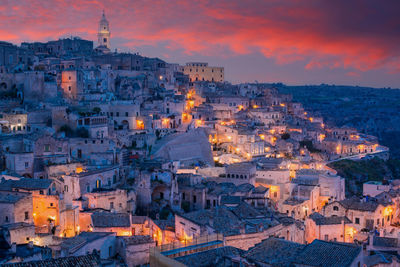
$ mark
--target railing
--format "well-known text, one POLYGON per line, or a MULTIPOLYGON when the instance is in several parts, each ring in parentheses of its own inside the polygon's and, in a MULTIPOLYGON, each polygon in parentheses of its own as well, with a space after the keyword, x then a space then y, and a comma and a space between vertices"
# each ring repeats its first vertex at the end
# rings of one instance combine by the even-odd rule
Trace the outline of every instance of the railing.
POLYGON ((182 263, 171 258, 165 256, 161 254, 157 246, 152 248, 150 248, 149 255, 149 257, 150 267, 186 267, 186 265, 182 264, 182 263))
POLYGON ((223 243, 223 234, 214 234, 212 235, 208 235, 202 236, 188 240, 186 239, 179 242, 179 241, 174 242, 162 245, 161 245, 157 247, 160 252, 168 251, 176 249, 183 248, 191 246, 196 246, 202 244, 204 244, 216 241, 222 241, 223 243))

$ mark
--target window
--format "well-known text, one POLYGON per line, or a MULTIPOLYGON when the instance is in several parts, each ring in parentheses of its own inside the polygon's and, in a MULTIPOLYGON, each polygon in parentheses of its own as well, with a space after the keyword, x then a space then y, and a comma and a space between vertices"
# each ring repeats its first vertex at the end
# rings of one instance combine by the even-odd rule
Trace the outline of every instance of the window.
POLYGON ((29 162, 25 162, 25 168, 28 168, 29 166, 29 162))
POLYGON ((334 211, 338 211, 339 210, 338 206, 334 206, 333 209, 334 211))
POLYGON ((27 210, 24 214, 25 216, 25 220, 28 220, 29 218, 29 213, 27 210))
POLYGON ((107 42, 107 38, 104 38, 103 41, 104 42, 106 43, 107 42))
POLYGON ((110 210, 113 209, 114 209, 114 203, 112 202, 110 202, 110 210))
POLYGON ((60 152, 62 152, 62 147, 57 147, 57 151, 60 152))
POLYGON ((277 198, 277 192, 274 192, 274 198, 277 198))
POLYGON ((325 241, 328 241, 329 240, 329 236, 327 235, 325 235, 324 238, 325 241))
POLYGON ((44 194, 43 190, 41 190, 39 191, 40 195, 43 195, 44 194))
POLYGON ((102 180, 98 179, 96 181, 96 188, 100 188, 101 186, 101 181, 102 180))
POLYGON ((64 192, 68 192, 68 185, 64 185, 64 192))
POLYGON ((129 113, 127 111, 126 113, 125 111, 125 115, 127 118, 129 113))
POLYGON ((193 196, 193 203, 196 203, 197 198, 195 197, 197 196, 193 196))
POLYGON ((355 224, 360 224, 360 218, 357 218, 356 216, 355 220, 355 224))
POLYGON ((9 217, 7 216, 5 216, 5 222, 9 222, 9 217))
POLYGON ((50 207, 53 207, 55 205, 52 203, 50 203, 50 207))

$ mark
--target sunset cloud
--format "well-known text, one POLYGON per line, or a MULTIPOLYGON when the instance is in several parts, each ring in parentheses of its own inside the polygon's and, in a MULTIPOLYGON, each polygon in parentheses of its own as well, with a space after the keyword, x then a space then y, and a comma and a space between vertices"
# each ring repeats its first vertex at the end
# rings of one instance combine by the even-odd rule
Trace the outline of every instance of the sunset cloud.
POLYGON ((162 45, 170 51, 178 50, 189 55, 195 53, 206 56, 221 57, 259 53, 278 64, 288 64, 301 61, 304 69, 309 70, 321 68, 343 68, 348 73, 355 71, 384 70, 389 73, 398 73, 400 66, 400 20, 397 15, 400 10, 400 1, 396 0, 379 1, 365 0, 348 1, 344 0, 328 1, 312 0, 306 1, 290 0, 286 1, 276 0, 265 1, 253 0, 246 1, 238 0, 196 0, 192 1, 174 0, 122 0, 118 1, 106 0, 70 1, 52 0, 29 0, 10 1, 0 0, 0 39, 13 42, 32 41, 44 41, 70 35, 78 35, 86 39, 96 40, 97 23, 103 8, 111 24, 112 39, 119 42, 111 42, 114 48, 129 48, 147 45, 162 45))

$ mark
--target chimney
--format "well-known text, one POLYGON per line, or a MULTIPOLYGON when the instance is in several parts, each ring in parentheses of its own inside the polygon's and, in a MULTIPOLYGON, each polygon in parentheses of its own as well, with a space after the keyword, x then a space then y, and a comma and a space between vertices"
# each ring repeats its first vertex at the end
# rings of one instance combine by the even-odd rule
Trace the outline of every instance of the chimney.
POLYGON ((243 225, 241 226, 240 227, 240 234, 245 234, 245 226, 243 225))

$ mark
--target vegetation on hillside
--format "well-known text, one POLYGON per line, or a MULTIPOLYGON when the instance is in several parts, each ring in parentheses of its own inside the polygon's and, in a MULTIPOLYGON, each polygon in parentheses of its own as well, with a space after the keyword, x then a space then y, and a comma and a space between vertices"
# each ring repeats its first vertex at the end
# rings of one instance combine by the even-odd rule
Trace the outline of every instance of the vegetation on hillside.
POLYGON ((346 178, 346 195, 362 195, 362 191, 363 183, 370 181, 384 181, 396 179, 400 179, 400 160, 396 159, 390 159, 385 161, 376 157, 368 160, 353 161, 351 160, 343 160, 330 163, 328 166, 336 170, 340 176, 346 178))

